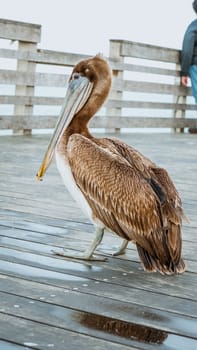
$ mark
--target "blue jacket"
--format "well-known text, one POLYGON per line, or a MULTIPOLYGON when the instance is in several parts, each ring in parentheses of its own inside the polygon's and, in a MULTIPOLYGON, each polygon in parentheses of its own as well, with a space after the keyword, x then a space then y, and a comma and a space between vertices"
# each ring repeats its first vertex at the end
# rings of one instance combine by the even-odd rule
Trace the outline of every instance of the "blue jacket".
POLYGON ((181 76, 189 76, 189 70, 191 65, 197 65, 197 19, 195 19, 195 20, 191 22, 186 31, 184 36, 183 41, 181 56, 181 76))

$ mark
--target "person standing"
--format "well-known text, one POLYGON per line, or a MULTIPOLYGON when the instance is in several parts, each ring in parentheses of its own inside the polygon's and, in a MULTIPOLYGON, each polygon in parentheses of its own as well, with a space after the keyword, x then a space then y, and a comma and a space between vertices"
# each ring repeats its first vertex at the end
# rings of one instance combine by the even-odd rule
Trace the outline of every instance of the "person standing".
MULTIPOLYGON (((190 23, 185 32, 183 40, 181 55, 181 82, 183 86, 187 86, 190 77, 192 89, 192 93, 194 97, 197 106, 197 18, 190 23)), ((194 0, 192 4, 194 12, 197 14, 197 0, 194 0)), ((189 131, 193 133, 193 132, 197 133, 197 128, 193 129, 189 129, 189 131)))

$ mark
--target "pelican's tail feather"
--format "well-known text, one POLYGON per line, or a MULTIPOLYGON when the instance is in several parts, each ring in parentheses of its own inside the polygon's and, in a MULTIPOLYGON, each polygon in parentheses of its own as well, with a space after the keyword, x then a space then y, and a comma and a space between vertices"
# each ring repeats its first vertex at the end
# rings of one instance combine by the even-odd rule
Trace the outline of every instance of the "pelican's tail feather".
POLYGON ((181 258, 179 262, 176 264, 171 261, 170 265, 167 266, 161 263, 160 262, 158 259, 152 256, 143 248, 138 245, 137 244, 137 248, 140 259, 142 264, 145 271, 150 272, 155 272, 157 271, 162 274, 170 275, 175 274, 175 273, 180 274, 184 272, 186 268, 184 260, 181 258))

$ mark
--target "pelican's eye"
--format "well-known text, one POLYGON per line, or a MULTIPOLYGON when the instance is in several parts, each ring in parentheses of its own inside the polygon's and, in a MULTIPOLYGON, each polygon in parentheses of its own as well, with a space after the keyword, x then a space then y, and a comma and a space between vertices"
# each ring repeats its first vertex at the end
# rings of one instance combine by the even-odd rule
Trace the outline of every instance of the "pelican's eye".
POLYGON ((72 77, 73 81, 75 79, 79 79, 80 75, 78 72, 74 72, 76 73, 73 73, 72 77))

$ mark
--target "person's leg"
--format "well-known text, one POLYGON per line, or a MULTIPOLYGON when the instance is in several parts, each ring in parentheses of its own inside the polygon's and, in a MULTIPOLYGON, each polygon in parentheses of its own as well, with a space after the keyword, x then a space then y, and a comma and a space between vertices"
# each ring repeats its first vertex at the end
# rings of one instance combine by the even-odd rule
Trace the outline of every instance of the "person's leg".
POLYGON ((197 65, 192 65, 190 68, 190 73, 189 71, 191 81, 192 89, 192 93, 195 99, 196 105, 197 103, 197 65))
MULTIPOLYGON (((197 65, 192 65, 190 68, 190 76, 192 88, 192 94, 195 100, 197 106, 197 65)), ((189 131, 191 133, 197 133, 197 127, 195 128, 190 128, 189 131)))

